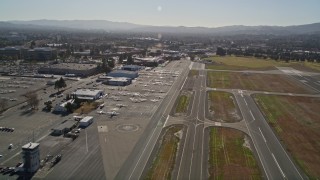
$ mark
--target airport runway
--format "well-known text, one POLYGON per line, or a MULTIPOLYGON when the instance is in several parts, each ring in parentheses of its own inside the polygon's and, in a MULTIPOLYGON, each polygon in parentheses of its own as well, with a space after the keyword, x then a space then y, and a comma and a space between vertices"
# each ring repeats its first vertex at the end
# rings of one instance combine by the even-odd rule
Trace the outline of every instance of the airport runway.
MULTIPOLYGON (((180 161, 177 162, 178 165, 176 170, 176 174, 173 175, 174 179, 207 179, 207 159, 204 153, 205 140, 204 142, 205 127, 204 123, 205 117, 205 109, 206 85, 206 80, 205 71, 199 69, 199 76, 194 77, 193 82, 183 88, 186 90, 190 90, 191 89, 190 85, 193 85, 192 90, 193 88, 194 94, 191 110, 189 115, 186 119, 186 124, 188 128, 185 136, 183 140, 183 144, 180 161)), ((198 63, 194 63, 193 67, 202 66, 198 63)))
POLYGON ((185 68, 169 90, 166 96, 161 103, 161 104, 157 110, 153 115, 150 121, 138 142, 136 144, 133 150, 117 174, 115 179, 140 179, 141 176, 146 167, 145 167, 155 146, 166 121, 171 110, 173 106, 186 77, 189 73, 189 69, 185 68))
POLYGON ((281 144, 262 114, 259 109, 250 95, 242 94, 240 90, 240 93, 233 92, 235 97, 245 121, 255 148, 258 155, 264 171, 266 175, 266 179, 305 179, 307 178, 295 165, 281 144))

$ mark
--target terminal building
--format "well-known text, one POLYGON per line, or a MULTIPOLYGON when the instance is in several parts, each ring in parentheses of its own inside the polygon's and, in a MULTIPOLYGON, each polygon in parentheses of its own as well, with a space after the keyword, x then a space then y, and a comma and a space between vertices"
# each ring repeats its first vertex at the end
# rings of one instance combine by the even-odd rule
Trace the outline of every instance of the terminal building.
POLYGON ((74 74, 74 76, 78 76, 83 77, 89 76, 95 74, 97 71, 97 65, 95 64, 87 64, 69 63, 61 63, 59 64, 55 64, 44 67, 39 68, 38 71, 39 74, 50 74, 59 75, 74 74))
POLYGON ((23 167, 24 172, 30 173, 34 173, 35 172, 39 169, 40 165, 40 158, 39 143, 31 143, 31 142, 23 146, 22 147, 22 151, 23 167))

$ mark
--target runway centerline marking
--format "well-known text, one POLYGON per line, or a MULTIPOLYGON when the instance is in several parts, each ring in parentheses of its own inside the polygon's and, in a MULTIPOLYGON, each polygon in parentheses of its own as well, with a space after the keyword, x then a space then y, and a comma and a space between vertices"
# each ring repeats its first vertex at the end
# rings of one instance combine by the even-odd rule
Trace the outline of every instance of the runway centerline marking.
POLYGON ((251 110, 250 109, 250 113, 253 119, 254 121, 255 119, 255 117, 253 115, 251 110))
POLYGON ((263 134, 259 126, 259 130, 265 143, 266 143, 266 139, 263 134))
POLYGON ((286 177, 279 164, 278 163, 278 162, 275 157, 273 153, 272 152, 272 156, 275 162, 281 173, 284 179, 285 177, 286 179, 286 177))

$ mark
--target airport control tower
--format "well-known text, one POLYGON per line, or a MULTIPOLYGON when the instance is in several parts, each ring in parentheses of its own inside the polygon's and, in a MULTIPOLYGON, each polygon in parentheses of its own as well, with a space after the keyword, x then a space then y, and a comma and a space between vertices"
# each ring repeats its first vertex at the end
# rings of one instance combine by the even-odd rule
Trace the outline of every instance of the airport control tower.
POLYGON ((30 143, 32 142, 28 143, 23 146, 22 147, 22 155, 24 166, 23 165, 24 171, 24 172, 33 173, 37 171, 39 169, 40 165, 40 156, 39 147, 39 143, 30 143))

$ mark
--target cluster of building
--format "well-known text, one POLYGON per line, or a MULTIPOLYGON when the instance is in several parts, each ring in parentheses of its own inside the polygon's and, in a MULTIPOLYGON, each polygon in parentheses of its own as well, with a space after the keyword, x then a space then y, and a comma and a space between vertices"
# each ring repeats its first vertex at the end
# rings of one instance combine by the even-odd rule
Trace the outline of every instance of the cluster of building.
POLYGON ((0 57, 10 57, 14 59, 19 59, 34 60, 43 61, 52 60, 56 58, 57 56, 57 50, 49 47, 42 48, 38 48, 30 49, 22 47, 6 47, 4 48, 0 48, 0 57))
POLYGON ((89 64, 71 63, 61 63, 57 64, 53 64, 42 67, 38 69, 38 73, 41 74, 50 74, 61 75, 72 74, 75 76, 84 77, 92 75, 96 73, 97 71, 97 65, 95 64, 89 64))
POLYGON ((131 84, 133 79, 137 78, 139 76, 138 71, 144 68, 144 67, 136 65, 125 65, 127 66, 122 66, 120 70, 115 70, 103 76, 99 76, 97 80, 97 82, 101 82, 104 84, 118 86, 126 86, 131 84))

